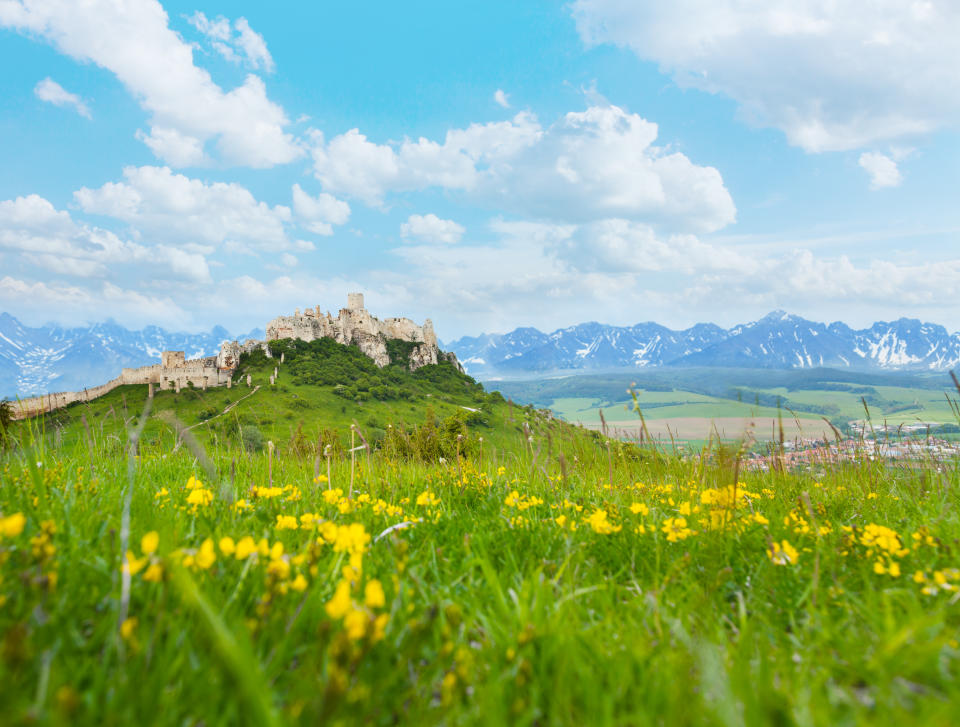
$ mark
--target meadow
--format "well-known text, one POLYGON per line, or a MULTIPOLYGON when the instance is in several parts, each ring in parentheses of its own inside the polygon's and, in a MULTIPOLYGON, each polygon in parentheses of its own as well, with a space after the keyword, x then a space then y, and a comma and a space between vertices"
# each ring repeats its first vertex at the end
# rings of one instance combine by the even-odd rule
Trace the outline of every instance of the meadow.
POLYGON ((592 725, 685 724, 952 724, 960 710, 960 573, 957 462, 892 466, 867 459, 809 471, 744 472, 736 449, 716 443, 692 457, 605 440, 529 407, 507 409, 496 448, 487 427, 466 424, 454 456, 428 457, 387 447, 348 451, 357 431, 339 428, 340 449, 298 448, 287 440, 258 450, 199 427, 178 438, 176 422, 143 409, 55 429, 53 418, 15 426, 0 461, 0 703, 6 724, 588 724, 592 725), (120 433, 98 425, 120 419, 120 433))

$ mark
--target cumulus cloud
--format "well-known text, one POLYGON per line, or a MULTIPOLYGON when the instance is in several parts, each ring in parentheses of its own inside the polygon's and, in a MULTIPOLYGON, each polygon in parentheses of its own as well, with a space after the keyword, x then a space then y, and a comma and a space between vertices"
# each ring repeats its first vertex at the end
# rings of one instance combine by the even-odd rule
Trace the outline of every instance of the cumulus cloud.
POLYGON ((865 152, 859 156, 859 166, 865 170, 870 176, 870 188, 874 190, 889 187, 895 187, 900 185, 902 181, 902 176, 896 161, 887 155, 877 152, 865 152))
POLYGON ((413 214, 400 227, 401 238, 415 238, 424 242, 453 244, 459 242, 465 232, 465 228, 452 220, 441 219, 434 214, 430 213, 426 215, 413 214))
POLYGON ((4 275, 0 280, 0 307, 24 320, 35 320, 36 324, 48 321, 52 312, 56 311, 56 320, 63 325, 81 325, 103 321, 106 315, 129 328, 141 328, 146 320, 178 331, 191 327, 191 315, 168 296, 154 296, 106 282, 91 288, 61 283, 31 282, 4 275), (37 315, 42 310, 42 317, 37 315))
POLYGON ((383 273, 381 280, 390 282, 397 305, 438 311, 434 316, 442 337, 532 325, 548 330, 592 319, 624 325, 647 319, 683 327, 697 321, 735 322, 739 317, 754 318, 758 309, 788 308, 833 321, 837 306, 856 314, 902 316, 906 310, 942 312, 942 302, 960 294, 960 259, 908 263, 879 259, 857 260, 845 255, 821 254, 802 248, 767 249, 745 248, 687 234, 661 234, 648 225, 617 218, 582 224, 566 224, 496 219, 490 223, 491 240, 450 246, 407 243, 392 252, 404 262, 404 275, 383 273))
MULTIPOLYGON (((222 158, 230 163, 255 167, 267 167, 290 162, 303 154, 295 139, 285 129, 289 122, 283 108, 268 99, 262 79, 249 74, 241 85, 227 92, 214 83, 209 73, 193 64, 193 48, 168 26, 168 16, 157 0, 90 0, 81 4, 71 0, 51 0, 41 3, 28 0, 6 0, 0 4, 0 26, 43 37, 67 55, 84 62, 92 62, 112 72, 151 115, 151 133, 140 136, 154 152, 170 164, 195 164, 200 157, 194 149, 214 140, 222 158)), ((256 49, 248 34, 240 47, 256 49)), ((266 60, 251 50, 262 66, 266 60)))
POLYGON ((387 193, 436 187, 464 192, 472 200, 528 216, 575 221, 619 217, 656 222, 699 232, 716 230, 736 220, 736 208, 718 170, 694 164, 686 155, 655 145, 658 125, 610 104, 566 114, 553 125, 544 129, 533 115, 522 111, 509 121, 480 124, 448 131, 442 143, 423 138, 392 144, 377 144, 355 129, 326 141, 318 131, 313 133, 314 172, 326 190, 359 198, 372 206, 381 206, 387 193))
POLYGON ((126 167, 123 173, 124 181, 107 183, 96 189, 82 188, 74 193, 75 201, 85 213, 107 216, 127 222, 138 231, 156 238, 180 242, 197 241, 210 244, 218 244, 230 241, 263 250, 284 250, 291 246, 284 226, 291 221, 291 209, 280 204, 272 207, 257 199, 244 187, 235 183, 208 183, 173 172, 169 167, 126 167))
POLYGON ((15 252, 21 259, 55 274, 83 278, 105 278, 127 266, 150 266, 152 277, 204 284, 212 279, 204 255, 169 245, 148 246, 122 239, 108 230, 75 222, 67 212, 58 210, 47 200, 35 194, 10 200, 0 201, 0 248, 15 252))
POLYGON ((219 15, 215 20, 208 19, 203 12, 197 11, 187 21, 206 37, 216 51, 229 61, 236 63, 244 63, 254 69, 262 69, 268 72, 273 72, 275 68, 273 59, 262 36, 254 31, 244 17, 237 18, 232 29, 229 19, 219 15))
POLYGON ((321 193, 316 197, 312 197, 301 188, 297 183, 292 186, 293 208, 296 215, 306 229, 320 235, 328 236, 333 234, 333 225, 343 225, 348 221, 350 214, 350 208, 348 204, 327 193, 321 193))
POLYGON ((855 0, 839 3, 816 0, 683 0, 639 3, 626 0, 575 0, 572 11, 581 36, 588 44, 611 43, 630 49, 641 58, 659 63, 680 85, 728 95, 738 101, 744 114, 753 121, 782 129, 790 143, 811 152, 857 149, 878 142, 926 132, 960 121, 960 66, 956 62, 956 38, 960 32, 960 5, 950 0, 855 0))
POLYGON ((80 115, 88 119, 93 119, 90 110, 78 95, 68 92, 58 83, 48 77, 37 83, 34 89, 34 93, 39 99, 61 107, 70 107, 80 115))
POLYGON ((494 94, 494 99, 497 104, 504 108, 510 108, 509 97, 502 89, 497 89, 494 94))

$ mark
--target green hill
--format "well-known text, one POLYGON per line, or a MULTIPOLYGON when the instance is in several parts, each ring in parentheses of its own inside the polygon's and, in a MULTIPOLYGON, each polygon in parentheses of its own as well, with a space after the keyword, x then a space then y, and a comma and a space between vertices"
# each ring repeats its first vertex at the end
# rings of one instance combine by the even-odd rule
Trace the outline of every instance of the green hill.
MULTIPOLYGON (((547 412, 514 405, 498 392, 486 392, 483 386, 446 361, 409 371, 409 357, 414 344, 398 340, 387 341, 392 364, 380 369, 355 346, 345 346, 326 338, 308 342, 288 339, 270 342, 271 357, 260 350, 242 356, 230 387, 155 391, 149 419, 140 442, 158 451, 175 444, 178 429, 187 429, 206 447, 260 451, 271 441, 279 453, 304 456, 326 451, 337 457, 364 442, 397 457, 427 461, 478 454, 482 446, 489 453, 524 448, 528 427, 551 428, 563 437, 597 443, 596 435, 552 418, 547 412), (275 384, 269 381, 276 370, 275 384)), ((15 435, 28 427, 36 434, 66 447, 89 439, 106 446, 126 441, 125 428, 138 420, 148 400, 147 386, 123 386, 91 402, 74 405, 14 426, 15 435)))

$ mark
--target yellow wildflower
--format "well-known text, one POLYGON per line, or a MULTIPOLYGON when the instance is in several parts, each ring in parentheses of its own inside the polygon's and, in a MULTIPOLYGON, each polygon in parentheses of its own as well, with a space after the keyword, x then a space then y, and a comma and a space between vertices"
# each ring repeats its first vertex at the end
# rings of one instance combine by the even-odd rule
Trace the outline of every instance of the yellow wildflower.
POLYGON ((687 538, 695 533, 687 525, 687 520, 682 517, 677 518, 669 518, 665 520, 662 526, 661 531, 667 535, 668 542, 676 542, 687 538))
POLYGON ((150 555, 157 551, 159 541, 159 534, 155 531, 151 531, 144 535, 141 540, 141 550, 144 555, 150 555))
POLYGON ((131 617, 124 620, 120 628, 121 634, 124 640, 129 641, 133 638, 138 624, 138 619, 135 617, 131 617))
POLYGON ((0 536, 11 538, 20 535, 25 528, 26 519, 23 513, 16 513, 6 517, 0 517, 0 536))
POLYGON ((623 526, 615 525, 608 521, 607 511, 598 508, 587 518, 587 522, 596 533, 601 534, 609 534, 619 532, 623 526))
POLYGON ((340 487, 335 489, 328 489, 322 492, 322 496, 325 502, 332 505, 337 504, 343 495, 343 491, 340 487))
POLYGON ((366 584, 364 594, 364 601, 366 606, 370 608, 380 608, 384 606, 385 602, 385 595, 381 584, 379 580, 373 579, 366 584))
POLYGON ((638 514, 642 516, 647 516, 649 513, 649 508, 646 504, 642 503, 633 503, 630 507, 630 511, 634 514, 638 514))
POLYGON ((161 582, 163 575, 163 567, 158 563, 151 563, 147 568, 142 577, 144 581, 151 582, 161 582))
POLYGON ((798 551, 786 540, 782 540, 781 543, 772 542, 771 547, 767 549, 767 553, 771 561, 776 565, 789 565, 796 564, 799 557, 798 551))
POLYGON ((130 575, 134 575, 144 568, 147 562, 147 557, 137 559, 132 551, 128 550, 126 554, 125 562, 123 568, 124 571, 129 572, 130 575))
POLYGON ((201 488, 198 488, 191 491, 186 500, 187 504, 194 505, 193 507, 209 505, 213 499, 213 493, 209 490, 201 488))
POLYGON ((440 504, 440 500, 429 490, 425 490, 416 498, 416 505, 421 506, 432 506, 440 504))
POLYGON ((204 540, 195 556, 195 562, 198 567, 205 570, 212 566, 216 559, 213 540, 210 537, 204 540))
POLYGON ((342 618, 351 607, 350 584, 348 581, 341 581, 338 585, 331 600, 324 606, 327 613, 331 618, 338 619, 342 618))
POLYGON ((245 560, 251 555, 257 552, 257 545, 251 536, 246 536, 236 543, 236 549, 234 555, 237 560, 245 560))
POLYGON ((295 516, 278 514, 275 527, 279 530, 289 529, 291 530, 295 530, 299 528, 298 520, 295 516))
POLYGON ((236 546, 234 541, 230 536, 226 536, 221 538, 218 544, 221 552, 228 557, 236 552, 236 546))

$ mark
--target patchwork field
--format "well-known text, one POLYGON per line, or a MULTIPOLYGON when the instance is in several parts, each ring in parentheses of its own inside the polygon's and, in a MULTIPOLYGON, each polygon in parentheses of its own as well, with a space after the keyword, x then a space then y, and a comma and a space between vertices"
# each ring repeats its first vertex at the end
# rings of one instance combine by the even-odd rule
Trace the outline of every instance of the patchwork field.
MULTIPOLYGON (((656 441, 668 446, 672 441, 701 442, 714 438, 727 441, 738 440, 745 437, 760 441, 779 441, 781 423, 784 439, 790 441, 799 438, 813 438, 833 440, 835 435, 829 424, 820 419, 803 418, 796 420, 788 416, 781 420, 775 417, 688 417, 654 418, 645 421, 647 432, 656 441)), ((607 421, 608 436, 636 441, 641 435, 642 426, 637 418, 623 421, 607 421)), ((589 423, 588 428, 602 430, 601 425, 589 423)))
POLYGON ((779 437, 778 420, 782 418, 785 437, 833 435, 827 419, 840 429, 869 417, 875 425, 958 424, 957 411, 950 406, 958 394, 946 374, 861 374, 845 371, 770 371, 752 372, 721 370, 664 370, 634 374, 588 375, 539 380, 498 382, 490 384, 515 400, 550 409, 566 420, 592 428, 601 427, 601 418, 618 429, 631 430, 640 425, 628 388, 636 392, 638 403, 652 435, 698 441, 715 433, 724 438, 737 438, 749 428, 759 440, 779 437))

